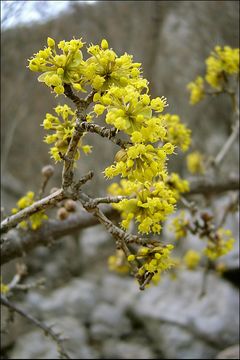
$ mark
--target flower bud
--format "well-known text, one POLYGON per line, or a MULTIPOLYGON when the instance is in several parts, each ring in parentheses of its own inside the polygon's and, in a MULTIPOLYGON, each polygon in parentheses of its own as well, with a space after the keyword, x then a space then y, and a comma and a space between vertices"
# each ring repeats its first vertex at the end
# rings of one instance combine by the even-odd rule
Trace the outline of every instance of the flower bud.
POLYGON ((55 145, 57 148, 61 148, 69 146, 68 145, 68 144, 67 140, 58 139, 60 140, 56 141, 55 145))
POLYGON ((127 160, 127 154, 126 150, 122 149, 118 151, 115 156, 115 161, 118 162, 123 161, 123 162, 127 160))
POLYGON ((204 212, 201 214, 201 218, 202 218, 204 222, 208 222, 212 220, 213 218, 213 217, 210 213, 204 212))
POLYGON ((43 167, 41 173, 42 171, 42 175, 47 178, 51 177, 54 173, 54 169, 52 165, 47 165, 43 167))
POLYGON ((48 47, 53 48, 55 47, 55 43, 54 39, 53 39, 49 37, 48 36, 47 41, 48 47))
POLYGON ((70 212, 75 212, 76 210, 76 202, 74 200, 70 199, 68 199, 64 204, 65 209, 70 212))
POLYGON ((108 49, 108 43, 106 39, 103 39, 101 42, 101 48, 104 50, 108 49))
POLYGON ((60 220, 65 220, 69 215, 68 211, 63 207, 62 207, 58 209, 57 214, 57 218, 60 220))

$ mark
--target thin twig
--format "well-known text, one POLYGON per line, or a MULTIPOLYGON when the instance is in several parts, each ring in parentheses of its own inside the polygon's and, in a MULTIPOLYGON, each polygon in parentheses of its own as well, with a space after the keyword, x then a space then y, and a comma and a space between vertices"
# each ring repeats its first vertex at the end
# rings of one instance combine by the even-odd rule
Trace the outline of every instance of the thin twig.
POLYGON ((73 181, 73 175, 74 177, 73 171, 75 158, 77 151, 78 144, 84 132, 79 130, 78 126, 81 122, 85 120, 85 118, 83 114, 81 117, 77 117, 76 121, 76 125, 66 153, 64 156, 64 162, 62 176, 62 186, 64 190, 70 187, 73 181))
POLYGON ((1 222, 1 233, 5 233, 6 232, 17 225, 19 223, 34 214, 38 212, 52 207, 57 203, 65 198, 65 197, 63 189, 60 189, 55 192, 44 198, 37 201, 33 204, 21 210, 17 213, 8 217, 1 222))
MULTIPOLYGON (((122 249, 127 259, 131 252, 128 247, 128 244, 132 242, 144 242, 146 245, 146 239, 139 239, 138 235, 133 235, 126 232, 117 226, 112 223, 99 208, 97 205, 93 206, 94 199, 90 199, 86 194, 82 193, 80 199, 83 206, 86 210, 94 215, 98 220, 114 238, 116 242, 117 249, 122 249)), ((133 274, 138 281, 140 286, 140 290, 144 290, 145 287, 149 282, 154 274, 150 275, 145 278, 138 273, 139 265, 138 261, 135 259, 129 263, 133 274)))
POLYGON ((144 281, 140 286, 140 290, 144 290, 147 284, 149 284, 151 280, 154 275, 154 273, 149 273, 144 281))
POLYGON ((209 194, 211 193, 216 194, 221 193, 227 191, 234 191, 239 190, 239 176, 235 174, 234 176, 225 177, 224 179, 220 179, 216 177, 209 177, 211 176, 194 179, 189 180, 190 186, 190 191, 187 193, 185 193, 185 197, 187 197, 191 195, 200 194, 209 194))
POLYGON ((83 107, 84 107, 85 102, 84 100, 79 98, 78 96, 74 94, 70 85, 68 84, 64 84, 64 92, 65 96, 66 96, 73 101, 73 102, 76 106, 78 110, 82 108, 83 107))
POLYGON ((101 137, 105 137, 112 141, 115 144, 119 146, 124 149, 131 143, 129 142, 124 141, 118 138, 116 138, 116 134, 117 130, 116 128, 111 128, 111 129, 104 127, 102 127, 93 123, 83 122, 79 124, 79 128, 80 132, 82 130, 89 132, 95 133, 101 136, 101 137))
POLYGON ((200 290, 199 297, 200 298, 204 297, 207 293, 207 288, 208 274, 211 267, 211 262, 208 258, 202 275, 202 281, 200 290))
POLYGON ((233 197, 232 201, 230 201, 230 203, 225 207, 221 220, 220 220, 218 225, 217 228, 218 228, 222 227, 226 220, 230 212, 232 211, 238 206, 239 202, 239 196, 237 193, 237 196, 233 197))
MULTIPOLYGON (((124 252, 126 256, 130 255, 130 250, 129 252, 127 245, 126 247, 126 242, 132 235, 127 233, 123 230, 117 226, 112 223, 98 207, 97 205, 93 205, 94 199, 90 199, 86 194, 82 193, 81 196, 80 200, 83 206, 88 212, 92 213, 107 230, 115 239, 117 243, 117 245, 121 244, 121 247, 124 252), (85 200, 88 199, 87 201, 85 200)), ((138 268, 135 261, 132 261, 131 264, 133 272, 136 276, 138 268)))
POLYGON ((64 162, 62 176, 62 186, 64 190, 68 188, 72 185, 73 179, 74 174, 73 173, 74 162, 77 151, 78 144, 80 140, 84 133, 79 127, 81 123, 86 121, 86 110, 92 101, 95 92, 93 91, 90 93, 88 95, 85 99, 81 99, 73 93, 71 86, 69 84, 65 84, 64 87, 65 91, 65 95, 73 101, 77 108, 77 115, 75 128, 71 139, 66 153, 64 156, 64 162))
MULTIPOLYGON (((80 188, 88 181, 91 180, 94 174, 92 171, 90 171, 85 175, 72 186, 72 193, 73 191, 72 197, 73 199, 78 200, 80 188)), ((70 196, 71 198, 71 195, 70 196)))
POLYGON ((109 196, 105 197, 101 197, 93 199, 91 199, 86 205, 88 208, 93 207, 93 209, 96 205, 103 204, 119 203, 121 201, 125 199, 129 199, 129 197, 127 196, 109 196))
MULTIPOLYGON (((63 236, 78 232, 83 229, 99 224, 99 220, 83 210, 78 213, 72 214, 65 220, 49 220, 43 223, 39 229, 26 231, 20 228, 18 229, 13 229, 3 236, 1 246, 0 257, 2 266, 3 265, 14 259, 24 256, 36 247, 40 246, 49 247, 53 242, 62 238, 63 236)), ((119 213, 108 206, 103 212, 108 216, 109 219, 119 219, 119 213)))
POLYGON ((222 148, 221 149, 215 158, 213 162, 213 165, 217 167, 218 166, 219 166, 230 149, 237 138, 239 134, 239 121, 237 121, 233 127, 232 132, 222 148))
POLYGON ((51 327, 48 326, 23 310, 16 305, 11 302, 5 297, 1 295, 0 298, 0 302, 6 307, 14 311, 22 316, 28 320, 36 326, 43 330, 44 334, 52 338, 53 341, 57 344, 59 353, 66 359, 71 359, 70 357, 65 350, 62 343, 63 341, 58 333, 54 332, 51 327))

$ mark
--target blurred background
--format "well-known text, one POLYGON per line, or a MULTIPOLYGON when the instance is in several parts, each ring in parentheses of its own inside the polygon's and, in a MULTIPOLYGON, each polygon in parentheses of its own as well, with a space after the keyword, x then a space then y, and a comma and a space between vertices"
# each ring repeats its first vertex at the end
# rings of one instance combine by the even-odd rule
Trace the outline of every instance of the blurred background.
MULTIPOLYGON (((1 125, 1 183, 2 205, 8 214, 18 198, 30 190, 38 191, 41 181, 41 167, 50 163, 55 166, 55 173, 51 186, 61 186, 61 164, 55 165, 49 158, 49 145, 43 143, 44 131, 41 125, 46 113, 59 104, 71 103, 63 97, 55 97, 46 86, 37 82, 37 74, 27 70, 28 59, 45 46, 48 35, 58 41, 81 37, 87 44, 100 42, 104 37, 119 56, 125 52, 133 55, 134 61, 142 63, 143 74, 149 81, 152 96, 166 96, 169 104, 167 111, 172 114, 178 114, 183 122, 192 130, 193 141, 191 151, 198 149, 208 154, 217 154, 231 130, 231 103, 227 97, 211 97, 193 107, 189 105, 189 95, 186 89, 186 84, 205 72, 205 60, 216 45, 239 47, 239 1, 1 1, 1 84, 2 88, 1 125)), ((201 280, 201 272, 181 274, 179 281, 163 280, 158 287, 140 293, 133 279, 122 278, 109 272, 107 268, 107 258, 114 250, 114 243, 101 227, 97 226, 70 237, 50 249, 37 249, 25 259, 32 277, 44 276, 47 280, 47 291, 31 291, 20 300, 33 313, 45 320, 56 322, 70 340, 68 345, 73 358, 92 359, 103 358, 136 359, 173 358, 177 359, 198 358, 215 358, 219 351, 237 342, 238 337, 237 314, 239 310, 236 290, 230 282, 210 274, 208 295, 200 301, 198 297, 198 285, 201 280)), ((21 319, 17 318, 10 332, 3 340, 4 353, 13 358, 57 358, 55 345, 42 336, 39 330, 33 330, 21 319)), ((103 195, 108 184, 101 173, 112 161, 117 148, 96 135, 86 137, 87 143, 93 145, 93 152, 79 161, 78 174, 94 169, 95 175, 88 189, 91 196, 103 195)), ((222 175, 238 171, 238 148, 237 143, 228 154, 222 170, 222 175)), ((186 171, 184 156, 180 154, 176 159, 171 160, 170 167, 185 177, 186 171)), ((14 264, 7 265, 6 276, 10 276, 14 271, 14 264)), ((238 225, 235 217, 230 224, 237 233, 238 225)))

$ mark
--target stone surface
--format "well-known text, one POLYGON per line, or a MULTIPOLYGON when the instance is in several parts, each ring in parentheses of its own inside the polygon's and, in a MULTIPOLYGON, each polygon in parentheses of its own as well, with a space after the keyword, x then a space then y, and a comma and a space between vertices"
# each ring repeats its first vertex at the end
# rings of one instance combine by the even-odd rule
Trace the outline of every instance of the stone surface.
POLYGON ((29 294, 29 298, 27 299, 27 303, 31 310, 36 311, 42 314, 46 319, 50 313, 51 317, 56 316, 62 316, 67 315, 80 319, 85 322, 89 317, 95 307, 98 299, 96 291, 94 284, 87 281, 86 280, 74 279, 65 286, 52 292, 49 296, 45 296, 38 294, 29 294))
POLYGON ((131 333, 132 329, 130 321, 126 316, 123 311, 119 306, 105 303, 99 303, 95 308, 91 315, 91 322, 90 333, 92 338, 96 340, 103 340, 108 338, 113 337, 117 338, 121 336, 127 335, 131 333))
POLYGON ((103 358, 106 359, 156 359, 158 358, 151 349, 148 344, 144 343, 144 339, 130 340, 123 340, 117 341, 114 339, 109 339, 104 342, 104 345, 102 350, 103 358))
MULTIPOLYGON (((79 322, 71 317, 61 317, 57 318, 53 318, 47 322, 50 325, 55 324, 53 328, 56 332, 60 333, 61 332, 66 340, 64 340, 64 348, 71 358, 88 359, 93 359, 97 358, 95 352, 87 344, 87 333, 85 327, 79 322)), ((11 353, 11 359, 59 359, 59 354, 57 350, 57 345, 50 338, 45 336, 41 330, 35 330, 19 338, 16 343, 14 349, 11 353)))
POLYGON ((140 319, 146 329, 148 335, 153 341, 156 347, 163 352, 166 358, 184 359, 197 358, 213 358, 219 350, 237 341, 239 334, 239 321, 238 317, 239 307, 239 299, 237 290, 230 285, 225 281, 211 274, 208 275, 206 286, 207 293, 206 296, 199 298, 202 281, 202 272, 199 271, 195 272, 185 271, 178 274, 178 279, 172 282, 165 277, 158 287, 154 287, 150 288, 139 297, 137 302, 131 309, 136 318, 140 319))
POLYGON ((239 359, 240 355, 240 353, 239 344, 238 344, 227 348, 220 352, 216 357, 216 359, 239 359))

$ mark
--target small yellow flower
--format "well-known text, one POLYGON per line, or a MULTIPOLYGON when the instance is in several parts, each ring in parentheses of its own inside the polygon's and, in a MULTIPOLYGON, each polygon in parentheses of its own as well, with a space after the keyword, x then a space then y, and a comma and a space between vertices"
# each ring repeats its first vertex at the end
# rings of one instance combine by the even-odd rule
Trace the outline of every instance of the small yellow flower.
POLYGON ((204 174, 205 170, 205 160, 203 154, 197 151, 190 153, 187 157, 187 167, 189 172, 193 174, 204 174))
POLYGON ((201 101, 204 97, 205 95, 204 84, 204 80, 202 77, 198 76, 194 82, 190 82, 187 86, 187 89, 191 92, 190 99, 190 104, 194 105, 201 101))
POLYGON ((135 260, 135 255, 132 254, 128 256, 128 261, 130 262, 135 260))
POLYGON ((183 260, 187 267, 191 270, 195 269, 198 265, 200 261, 201 256, 200 255, 197 251, 193 250, 188 250, 185 255, 183 259, 183 260))
POLYGON ((101 48, 104 50, 108 49, 108 43, 106 39, 103 39, 101 42, 101 48))

